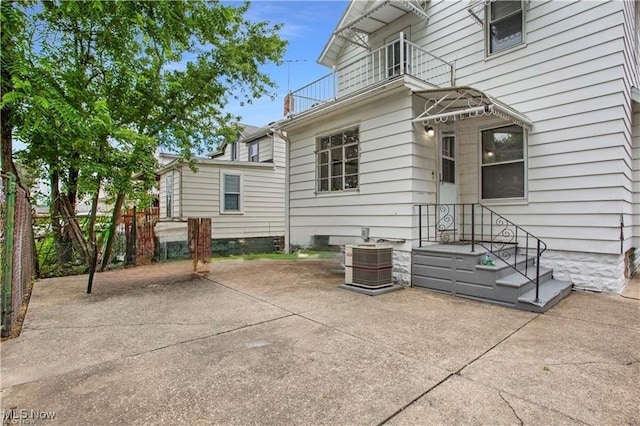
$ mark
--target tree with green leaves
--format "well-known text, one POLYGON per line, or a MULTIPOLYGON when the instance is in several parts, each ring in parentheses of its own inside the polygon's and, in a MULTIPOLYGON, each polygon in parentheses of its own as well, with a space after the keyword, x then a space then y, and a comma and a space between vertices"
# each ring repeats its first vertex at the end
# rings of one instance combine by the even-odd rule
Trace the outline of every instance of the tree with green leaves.
POLYGON ((97 261, 94 228, 98 195, 101 189, 115 198, 114 218, 118 216, 125 199, 147 192, 155 182, 155 153, 160 147, 175 151, 189 159, 194 149, 213 149, 220 138, 236 136, 238 119, 224 111, 231 98, 246 102, 269 93, 275 83, 260 69, 263 64, 281 61, 286 44, 278 35, 279 25, 249 21, 244 17, 251 4, 234 5, 201 1, 57 1, 36 3, 15 1, 8 6, 24 25, 13 25, 5 35, 5 5, 3 1, 3 51, 6 42, 12 47, 11 56, 2 60, 10 73, 2 75, 2 109, 13 113, 8 121, 16 135, 27 145, 20 161, 47 174, 51 185, 52 217, 63 219, 54 224, 63 261, 63 246, 73 239, 89 265, 97 261), (75 205, 79 197, 93 201, 88 240, 80 241, 74 221, 75 205))

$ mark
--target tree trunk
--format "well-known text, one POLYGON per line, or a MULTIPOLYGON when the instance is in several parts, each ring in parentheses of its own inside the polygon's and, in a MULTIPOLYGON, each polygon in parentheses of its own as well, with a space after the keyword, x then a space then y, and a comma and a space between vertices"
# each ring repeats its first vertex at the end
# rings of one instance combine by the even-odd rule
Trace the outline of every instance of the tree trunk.
MULTIPOLYGON (((12 112, 10 107, 3 105, 0 112, 1 132, 1 144, 0 167, 2 172, 15 174, 16 178, 16 184, 20 186, 20 181, 13 159, 12 132, 13 128, 12 117, 12 112)), ((11 68, 14 41, 11 38, 2 36, 2 28, 0 28, 0 36, 3 40, 6 38, 2 47, 2 62, 0 66, 1 79, 0 96, 13 90, 11 79, 12 77, 11 68)), ((13 6, 13 1, 5 1, 0 4, 2 16, 8 14, 13 6)))
POLYGON ((67 226, 64 225, 62 220, 61 195, 59 191, 59 175, 58 171, 54 169, 50 174, 51 194, 50 212, 57 258, 57 264, 61 267, 71 263, 73 250, 72 245, 67 226))
POLYGON ((117 221, 120 215, 121 209, 125 199, 125 193, 119 193, 116 200, 113 210, 108 232, 107 239, 103 255, 101 264, 100 271, 104 271, 109 264, 110 260, 116 233, 117 221))

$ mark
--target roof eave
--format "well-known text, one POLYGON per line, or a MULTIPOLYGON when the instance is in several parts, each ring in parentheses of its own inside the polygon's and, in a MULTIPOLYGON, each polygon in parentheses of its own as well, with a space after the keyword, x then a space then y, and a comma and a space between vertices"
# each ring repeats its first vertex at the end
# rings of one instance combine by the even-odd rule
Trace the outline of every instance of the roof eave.
POLYGON ((332 60, 328 59, 328 54, 330 51, 330 47, 336 42, 341 40, 335 36, 335 31, 343 25, 344 25, 351 10, 353 8, 354 2, 350 2, 343 14, 340 20, 334 29, 329 39, 325 45, 320 55, 317 60, 317 63, 326 66, 330 68, 337 64, 337 57, 332 60))

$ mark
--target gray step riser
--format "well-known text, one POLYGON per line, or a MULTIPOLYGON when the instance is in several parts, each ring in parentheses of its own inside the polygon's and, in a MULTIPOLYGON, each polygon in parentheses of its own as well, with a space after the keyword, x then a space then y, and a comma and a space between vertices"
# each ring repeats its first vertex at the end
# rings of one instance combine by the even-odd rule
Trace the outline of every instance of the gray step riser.
MULTIPOLYGON (((459 287, 470 288, 464 291, 475 297, 479 297, 483 294, 494 293, 498 293, 508 301, 515 302, 517 298, 535 287, 534 283, 527 281, 519 286, 502 285, 492 279, 493 271, 471 270, 466 270, 456 269, 455 272, 450 269, 420 265, 414 265, 413 270, 413 279, 414 285, 420 285, 435 286, 439 290, 449 292, 460 292, 459 287)), ((541 273, 540 278, 540 285, 552 278, 552 271, 548 269, 545 273, 541 273)))
MULTIPOLYGON (((474 282, 479 284, 484 283, 494 282, 498 280, 514 273, 511 264, 506 264, 499 259, 495 259, 496 268, 486 268, 478 267, 479 257, 470 254, 454 255, 455 256, 436 253, 432 254, 427 254, 421 253, 419 254, 414 254, 413 261, 413 266, 428 266, 436 269, 451 270, 454 265, 457 270, 474 271, 478 277, 474 282)), ((532 257, 527 262, 523 259, 517 263, 518 271, 525 272, 525 263, 528 263, 528 269, 529 273, 535 270, 532 257)))
MULTIPOLYGON (((412 285, 444 293, 535 312, 544 312, 571 292, 571 283, 553 279, 553 271, 548 268, 540 267, 539 302, 535 301, 536 285, 511 268, 511 258, 509 266, 494 256, 495 267, 479 265, 487 250, 476 244, 475 252, 470 252, 470 246, 440 244, 435 246, 414 249, 412 259, 412 285), (554 295, 561 290, 561 294, 554 295)), ((531 251, 525 260, 524 251, 521 247, 517 266, 523 273, 527 264, 528 277, 534 280, 536 275, 535 257, 531 251)), ((507 252, 513 257, 516 252, 514 247, 507 252)))
MULTIPOLYGON (((486 300, 511 306, 516 306, 519 297, 535 288, 535 284, 524 279, 517 285, 507 285, 496 282, 512 275, 519 278, 511 267, 496 259, 496 268, 478 266, 479 259, 485 254, 475 253, 449 253, 422 251, 416 251, 413 256, 412 273, 412 281, 414 286, 423 287, 451 294, 486 300)), ((531 278, 535 273, 535 269, 532 258, 519 260, 518 265, 524 270, 525 263, 529 263, 529 273, 531 278)), ((544 268, 540 276, 540 285, 552 278, 552 270, 544 268)))

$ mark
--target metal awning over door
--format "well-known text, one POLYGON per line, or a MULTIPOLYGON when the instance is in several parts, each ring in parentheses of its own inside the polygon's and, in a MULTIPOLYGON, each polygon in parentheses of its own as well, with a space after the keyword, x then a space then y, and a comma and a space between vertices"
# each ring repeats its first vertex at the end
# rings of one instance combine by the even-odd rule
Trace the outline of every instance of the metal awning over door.
POLYGON ((499 117, 530 130, 533 124, 529 118, 508 105, 479 90, 469 87, 450 87, 452 88, 420 90, 412 92, 425 100, 424 111, 415 118, 412 122, 429 123, 438 123, 491 115, 499 117))

